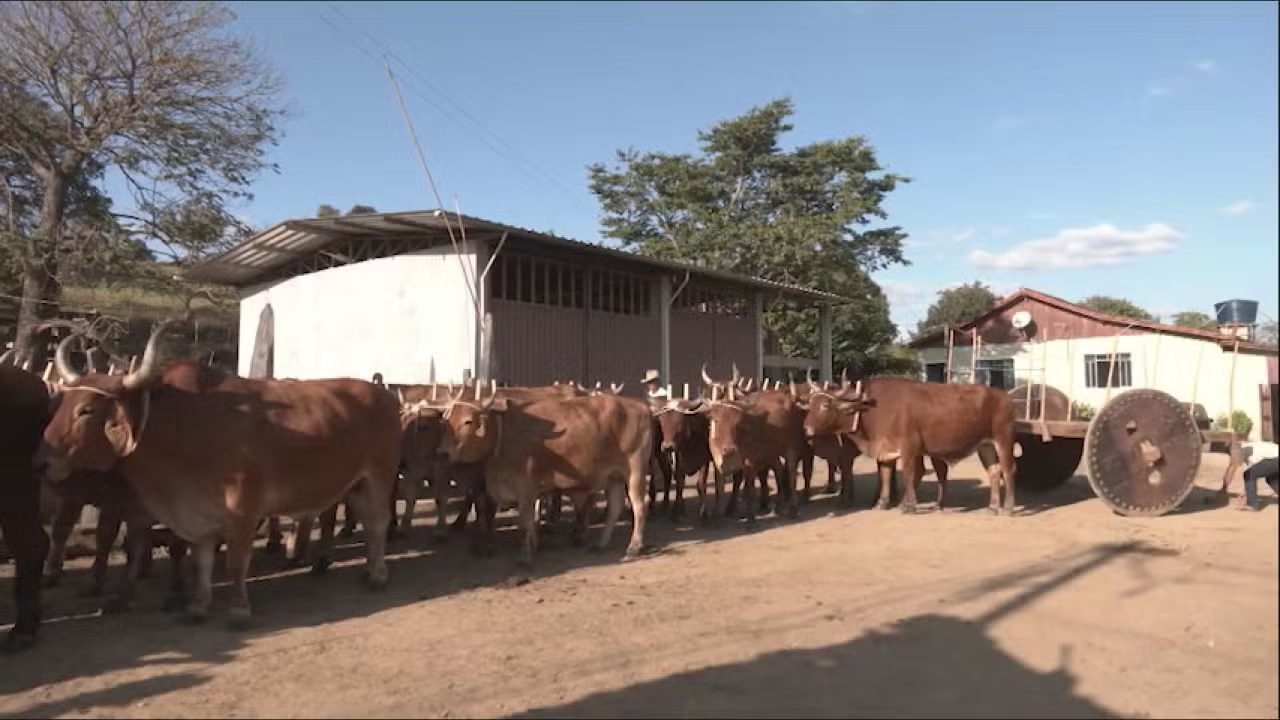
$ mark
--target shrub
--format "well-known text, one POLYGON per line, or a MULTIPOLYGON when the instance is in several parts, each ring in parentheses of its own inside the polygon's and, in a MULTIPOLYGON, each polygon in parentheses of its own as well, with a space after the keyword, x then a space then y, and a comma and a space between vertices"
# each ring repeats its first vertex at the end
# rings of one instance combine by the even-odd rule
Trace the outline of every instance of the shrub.
POLYGON ((1253 422, 1245 412, 1240 410, 1235 410, 1230 417, 1230 421, 1225 413, 1218 416, 1215 422, 1215 429, 1220 430, 1225 430, 1230 429, 1239 436, 1243 438, 1247 438, 1252 430, 1253 422))
POLYGON ((1088 421, 1092 419, 1097 412, 1094 407, 1086 403, 1075 401, 1071 407, 1071 418, 1077 420, 1088 421))

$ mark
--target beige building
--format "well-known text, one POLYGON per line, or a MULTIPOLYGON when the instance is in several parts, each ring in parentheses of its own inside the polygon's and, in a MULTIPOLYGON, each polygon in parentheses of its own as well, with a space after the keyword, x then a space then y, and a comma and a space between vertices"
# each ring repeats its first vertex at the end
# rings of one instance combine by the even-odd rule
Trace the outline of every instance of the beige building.
POLYGON ((1132 388, 1155 388, 1202 407, 1211 420, 1239 409, 1253 420, 1252 439, 1273 439, 1277 375, 1277 348, 1243 340, 1226 330, 1193 329, 1102 314, 1035 290, 1021 289, 1000 300, 990 311, 971 322, 917 338, 912 344, 918 353, 926 381, 978 382, 1008 389, 1024 384, 1044 382, 1066 394, 1071 401, 1099 409, 1115 395, 1132 388))

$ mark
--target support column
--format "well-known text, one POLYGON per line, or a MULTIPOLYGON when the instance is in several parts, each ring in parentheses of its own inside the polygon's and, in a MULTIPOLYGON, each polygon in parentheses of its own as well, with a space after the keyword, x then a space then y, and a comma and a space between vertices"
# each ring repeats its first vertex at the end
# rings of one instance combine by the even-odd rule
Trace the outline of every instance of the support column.
POLYGON ((756 292, 753 297, 753 310, 755 325, 755 364, 754 375, 757 380, 763 383, 764 379, 765 329, 763 320, 764 304, 763 293, 756 292))
POLYGON ((475 309, 474 331, 475 335, 474 352, 474 371, 473 376, 485 382, 493 379, 495 370, 492 355, 492 330, 490 312, 488 278, 481 278, 481 274, 489 260, 491 249, 488 242, 473 242, 471 249, 475 252, 472 256, 473 268, 468 271, 472 273, 478 298, 478 305, 475 309))
POLYGON ((660 340, 659 370, 661 382, 671 384, 675 382, 671 375, 671 308, 673 291, 671 278, 669 274, 663 273, 657 279, 657 307, 659 316, 660 340))
POLYGON ((832 366, 832 311, 830 305, 821 305, 819 309, 819 354, 820 377, 821 381, 834 381, 832 366))

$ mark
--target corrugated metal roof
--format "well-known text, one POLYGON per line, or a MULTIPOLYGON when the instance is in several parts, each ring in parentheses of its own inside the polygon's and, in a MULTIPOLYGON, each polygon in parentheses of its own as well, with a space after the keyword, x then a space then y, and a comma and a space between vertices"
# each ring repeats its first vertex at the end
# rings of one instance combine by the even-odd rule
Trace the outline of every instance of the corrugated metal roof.
POLYGON ((241 287, 264 280, 274 271, 298 259, 322 253, 337 242, 367 238, 374 239, 427 233, 447 237, 449 226, 459 233, 459 224, 470 235, 484 232, 507 233, 508 248, 539 246, 566 249, 656 269, 668 270, 771 291, 818 304, 836 304, 848 302, 849 298, 815 289, 664 260, 464 215, 428 210, 288 220, 252 236, 220 255, 190 267, 185 274, 192 280, 241 287))

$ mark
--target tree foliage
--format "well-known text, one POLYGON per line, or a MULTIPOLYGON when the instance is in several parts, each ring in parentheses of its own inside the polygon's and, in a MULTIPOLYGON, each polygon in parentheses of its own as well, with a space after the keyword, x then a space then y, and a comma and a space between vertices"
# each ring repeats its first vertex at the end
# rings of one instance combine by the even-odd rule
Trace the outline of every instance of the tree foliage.
POLYGON ((1260 323, 1256 331, 1255 340, 1261 344, 1276 345, 1280 342, 1280 326, 1275 320, 1260 323))
MULTIPOLYGON (((114 221, 114 228, 173 260, 182 261, 225 248, 248 229, 227 209, 232 202, 250 197, 247 186, 254 175, 270 166, 264 153, 278 139, 278 81, 246 43, 232 36, 226 28, 233 14, 216 3, 160 0, 153 2, 19 2, 0 4, 0 145, 32 177, 30 207, 37 209, 38 219, 20 233, 20 241, 7 243, 21 267, 23 300, 19 320, 19 350, 26 352, 33 342, 27 331, 57 308, 69 225, 78 189, 99 195, 104 172, 115 171, 128 189, 131 208, 105 207, 114 221)), ((95 240, 80 250, 99 247, 95 240)))
MULTIPOLYGON (((905 234, 897 226, 871 227, 888 217, 882 206, 884 197, 907 178, 884 171, 867 139, 855 136, 783 150, 779 140, 793 127, 788 121, 794 110, 790 99, 778 99, 699 133, 700 153, 619 151, 612 166, 602 163, 589 166, 590 188, 601 203, 603 231, 628 249, 656 257, 822 289, 852 298, 854 302, 834 308, 833 351, 835 365, 862 372, 879 371, 877 363, 888 360, 879 352, 896 337, 884 295, 867 273, 905 260, 901 247, 905 234)), ((817 312, 774 307, 766 313, 766 322, 786 354, 813 356, 816 352, 817 312)))
POLYGON ((374 214, 378 212, 373 206, 361 204, 354 204, 346 214, 349 215, 370 214, 374 214))
POLYGON ((321 204, 318 208, 316 214, 318 218, 324 218, 337 217, 341 215, 341 212, 334 206, 327 204, 321 204))
POLYGON ((1198 329, 1213 329, 1216 325, 1214 319, 1208 315, 1204 313, 1196 311, 1186 311, 1174 314, 1172 318, 1172 324, 1177 326, 1198 329))
POLYGON ((922 335, 932 330, 963 324, 987 312, 999 298, 990 288, 981 282, 976 280, 972 283, 945 289, 938 292, 936 300, 929 307, 924 318, 917 323, 916 335, 922 335))
POLYGON ((1156 318, 1149 312, 1126 299, 1101 295, 1093 295, 1079 302, 1081 306, 1101 313, 1140 320, 1152 321, 1156 318))

